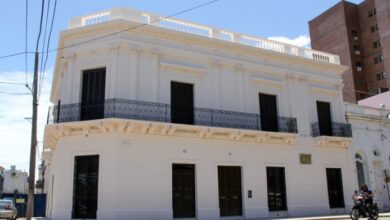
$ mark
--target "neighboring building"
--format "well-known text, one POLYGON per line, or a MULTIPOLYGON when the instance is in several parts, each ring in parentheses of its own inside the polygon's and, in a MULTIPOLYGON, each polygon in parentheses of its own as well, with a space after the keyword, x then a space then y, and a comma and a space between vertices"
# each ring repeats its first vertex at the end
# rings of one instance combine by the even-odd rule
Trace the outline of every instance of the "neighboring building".
POLYGON ((4 170, 3 172, 4 176, 3 193, 10 194, 18 193, 21 194, 26 194, 27 192, 27 182, 28 176, 27 172, 22 171, 20 170, 16 170, 16 166, 11 166, 11 170, 4 170))
POLYGON ((56 106, 52 108, 44 136, 45 188, 48 194, 48 217, 53 220, 77 218, 118 219, 169 219, 176 218, 217 219, 234 216, 243 219, 342 213, 348 213, 353 203, 351 197, 358 184, 351 155, 351 127, 345 120, 341 75, 347 68, 339 64, 338 56, 188 22, 127 9, 116 9, 72 19, 69 28, 61 33, 58 46, 63 49, 58 51, 52 86, 51 100, 56 106))
POLYGON ((4 193, 3 192, 4 177, 4 173, 2 172, 5 170, 1 165, 0 168, 0 194, 4 193))
POLYGON ((388 92, 387 92, 361 100, 358 103, 359 105, 366 106, 374 108, 378 108, 390 110, 390 91, 388 92))
POLYGON ((380 206, 388 209, 390 205, 389 201, 390 197, 389 193, 390 171, 390 118, 387 117, 390 113, 390 110, 386 110, 353 104, 346 104, 346 116, 349 123, 351 123, 354 136, 352 146, 352 157, 355 161, 355 169, 359 185, 366 183, 373 190, 375 198, 380 206))
POLYGON ((343 75, 344 86, 343 91, 344 100, 355 103, 360 100, 376 94, 388 91, 390 87, 390 77, 387 76, 390 71, 390 28, 390 2, 382 0, 366 0, 357 5, 343 0, 311 21, 309 23, 312 49, 314 49, 336 54, 340 56, 341 64, 346 65, 351 67, 343 75))

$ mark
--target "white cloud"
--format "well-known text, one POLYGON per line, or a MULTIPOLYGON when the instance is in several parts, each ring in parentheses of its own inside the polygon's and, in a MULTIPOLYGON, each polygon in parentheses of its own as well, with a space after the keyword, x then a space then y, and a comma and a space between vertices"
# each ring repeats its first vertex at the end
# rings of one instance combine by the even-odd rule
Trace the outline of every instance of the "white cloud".
MULTIPOLYGON (((19 169, 28 171, 30 150, 31 130, 31 122, 23 118, 32 118, 32 95, 24 95, 6 94, 9 93, 31 93, 28 89, 22 85, 0 84, 0 138, 1 142, 0 153, 0 165, 8 169, 9 169, 11 165, 16 165, 18 170, 19 169)), ((39 101, 38 116, 38 140, 42 141, 44 128, 46 121, 48 106, 50 106, 49 99, 52 75, 52 70, 50 70, 45 73, 45 79, 42 85, 42 89, 39 101)), ((5 82, 25 83, 25 73, 17 71, 0 73, 0 81, 5 82)), ((28 79, 31 83, 32 74, 28 73, 28 79)), ((39 145, 39 153, 42 149, 42 143, 40 142, 39 145)))
POLYGON ((295 38, 291 38, 293 39, 283 36, 279 36, 269 37, 268 39, 280 42, 285 43, 291 44, 296 46, 310 48, 310 37, 305 34, 306 35, 301 35, 295 38))

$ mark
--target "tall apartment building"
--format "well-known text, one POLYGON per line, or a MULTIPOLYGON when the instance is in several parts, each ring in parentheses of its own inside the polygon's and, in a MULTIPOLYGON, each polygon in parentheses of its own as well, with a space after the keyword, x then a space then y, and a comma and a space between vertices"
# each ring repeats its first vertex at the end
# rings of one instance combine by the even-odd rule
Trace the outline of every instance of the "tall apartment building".
POLYGON ((49 219, 164 219, 183 218, 212 220, 227 217, 246 219, 326 214, 348 212, 353 204, 350 198, 358 183, 351 153, 351 128, 345 119, 341 75, 347 68, 339 64, 339 56, 172 18, 165 18, 158 15, 121 8, 92 14, 72 19, 69 28, 61 33, 58 46, 65 49, 58 51, 51 93, 51 101, 55 106, 51 108, 49 120, 45 128, 43 157, 46 165, 45 189, 48 194, 47 207, 49 219))
POLYGON ((344 84, 343 92, 344 100, 350 102, 356 102, 360 100, 376 94, 388 91, 390 87, 390 77, 387 76, 390 70, 390 2, 383 0, 366 0, 358 5, 347 1, 342 0, 337 4, 309 22, 310 29, 311 43, 313 49, 324 51, 339 55, 341 64, 351 67, 342 75, 344 84))

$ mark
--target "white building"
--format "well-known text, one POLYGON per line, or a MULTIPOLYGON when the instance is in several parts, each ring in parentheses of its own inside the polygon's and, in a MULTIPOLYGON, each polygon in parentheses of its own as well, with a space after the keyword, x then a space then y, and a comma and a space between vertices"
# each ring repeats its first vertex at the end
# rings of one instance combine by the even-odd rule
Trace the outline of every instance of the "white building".
POLYGON ((68 30, 62 32, 58 46, 63 49, 58 51, 50 101, 57 106, 51 109, 51 117, 45 129, 44 143, 46 150, 43 155, 47 165, 45 187, 48 191, 48 216, 52 219, 90 218, 103 219, 169 219, 182 217, 201 219, 217 219, 231 217, 240 219, 265 218, 272 216, 297 216, 348 212, 352 204, 350 198, 357 185, 354 160, 351 147, 351 127, 345 122, 341 75, 347 67, 340 66, 338 56, 179 20, 126 9, 117 9, 72 19, 68 30))
POLYGON ((28 176, 27 172, 19 170, 16 169, 16 166, 10 166, 12 167, 8 170, 4 170, 3 173, 4 178, 3 187, 3 193, 8 194, 15 194, 13 193, 26 194, 28 191, 28 185, 27 180, 28 182, 28 176))
POLYGON ((374 197, 377 201, 380 207, 389 208, 390 192, 388 182, 390 182, 390 117, 389 119, 390 110, 387 110, 352 104, 346 104, 346 114, 347 120, 352 126, 353 139, 352 148, 352 155, 355 159, 355 172, 359 185, 365 183, 374 191, 374 197))

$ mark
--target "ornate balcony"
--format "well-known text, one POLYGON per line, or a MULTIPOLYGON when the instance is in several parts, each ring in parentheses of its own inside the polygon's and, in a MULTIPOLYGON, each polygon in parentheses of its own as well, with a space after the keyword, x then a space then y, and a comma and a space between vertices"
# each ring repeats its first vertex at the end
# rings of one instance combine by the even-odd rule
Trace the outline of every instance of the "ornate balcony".
POLYGON ((332 121, 331 126, 325 127, 320 127, 319 123, 317 122, 313 123, 312 122, 311 128, 312 126, 312 136, 315 137, 322 136, 341 137, 349 138, 352 137, 352 132, 351 125, 346 123, 341 123, 333 122, 332 121))
MULTIPOLYGON (((69 104, 50 107, 47 122, 48 124, 81 121, 108 118, 130 119, 137 120, 172 123, 171 116, 171 106, 167 104, 156 103, 140 101, 116 99, 107 99, 104 104, 96 105, 69 104)), ((214 127, 231 128, 276 132, 297 133, 297 123, 295 118, 281 117, 268 117, 258 114, 219 110, 203 108, 194 108, 193 113, 194 121, 194 125, 214 127)))

